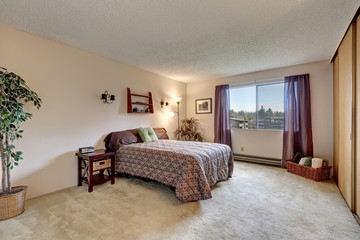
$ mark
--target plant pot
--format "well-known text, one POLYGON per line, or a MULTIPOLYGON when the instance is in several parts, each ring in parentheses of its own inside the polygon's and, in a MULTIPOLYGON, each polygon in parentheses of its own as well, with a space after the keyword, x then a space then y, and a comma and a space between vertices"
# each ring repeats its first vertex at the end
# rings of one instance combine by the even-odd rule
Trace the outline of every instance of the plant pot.
POLYGON ((12 188, 13 193, 12 193, 8 195, 0 196, 0 220, 4 220, 7 219, 12 218, 19 215, 24 212, 25 198, 26 194, 27 186, 17 186, 12 188))

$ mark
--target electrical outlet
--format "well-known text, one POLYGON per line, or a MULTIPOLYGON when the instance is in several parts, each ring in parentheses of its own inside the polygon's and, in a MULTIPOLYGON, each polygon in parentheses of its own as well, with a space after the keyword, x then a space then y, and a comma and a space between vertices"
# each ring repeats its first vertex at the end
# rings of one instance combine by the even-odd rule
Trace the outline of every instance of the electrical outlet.
POLYGON ((243 152, 244 151, 244 147, 241 147, 241 151, 243 152))

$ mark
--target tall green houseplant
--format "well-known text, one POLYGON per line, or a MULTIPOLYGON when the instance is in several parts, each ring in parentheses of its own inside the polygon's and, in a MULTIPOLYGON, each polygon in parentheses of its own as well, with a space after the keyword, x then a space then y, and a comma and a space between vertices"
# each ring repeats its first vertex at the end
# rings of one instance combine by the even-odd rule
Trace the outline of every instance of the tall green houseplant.
POLYGON ((33 102, 34 105, 38 110, 41 106, 41 100, 35 92, 34 92, 27 86, 25 81, 19 76, 12 72, 9 73, 6 68, 0 67, 0 153, 2 169, 2 194, 11 194, 12 190, 10 176, 10 171, 13 167, 18 165, 19 161, 22 160, 22 151, 16 151, 13 142, 22 137, 23 130, 20 130, 20 124, 31 118, 33 115, 24 111, 24 103, 29 102, 33 102))
POLYGON ((182 120, 181 119, 181 124, 180 128, 175 131, 175 136, 180 136, 180 139, 187 141, 197 141, 201 142, 205 140, 204 139, 203 135, 199 132, 198 133, 199 124, 199 120, 195 118, 191 117, 192 118, 186 118, 182 120))

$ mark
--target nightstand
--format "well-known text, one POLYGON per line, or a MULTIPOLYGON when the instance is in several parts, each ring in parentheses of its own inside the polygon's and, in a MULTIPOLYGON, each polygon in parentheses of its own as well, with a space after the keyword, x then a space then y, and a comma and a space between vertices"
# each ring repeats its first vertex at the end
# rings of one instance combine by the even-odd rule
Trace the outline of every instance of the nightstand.
POLYGON ((115 164, 114 166, 115 156, 116 152, 103 150, 96 150, 91 153, 75 153, 78 158, 78 186, 82 186, 82 182, 88 184, 88 192, 93 192, 93 185, 101 184, 111 180, 111 184, 115 184, 115 164), (94 174, 94 173, 98 172, 100 173, 94 174))

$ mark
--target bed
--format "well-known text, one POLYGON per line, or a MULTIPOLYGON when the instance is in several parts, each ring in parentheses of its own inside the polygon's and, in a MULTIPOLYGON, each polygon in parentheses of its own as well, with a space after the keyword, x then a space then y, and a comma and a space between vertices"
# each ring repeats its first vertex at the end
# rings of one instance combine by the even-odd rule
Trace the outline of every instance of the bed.
POLYGON ((233 170, 233 157, 231 149, 227 145, 214 143, 181 141, 169 140, 165 129, 161 128, 154 128, 156 134, 159 140, 154 142, 144 143, 141 140, 136 129, 110 133, 105 139, 105 145, 108 150, 116 151, 115 166, 116 173, 123 173, 138 177, 151 179, 175 188, 176 197, 182 202, 188 202, 208 199, 212 197, 210 187, 214 185, 219 181, 225 180, 232 176, 233 170))

